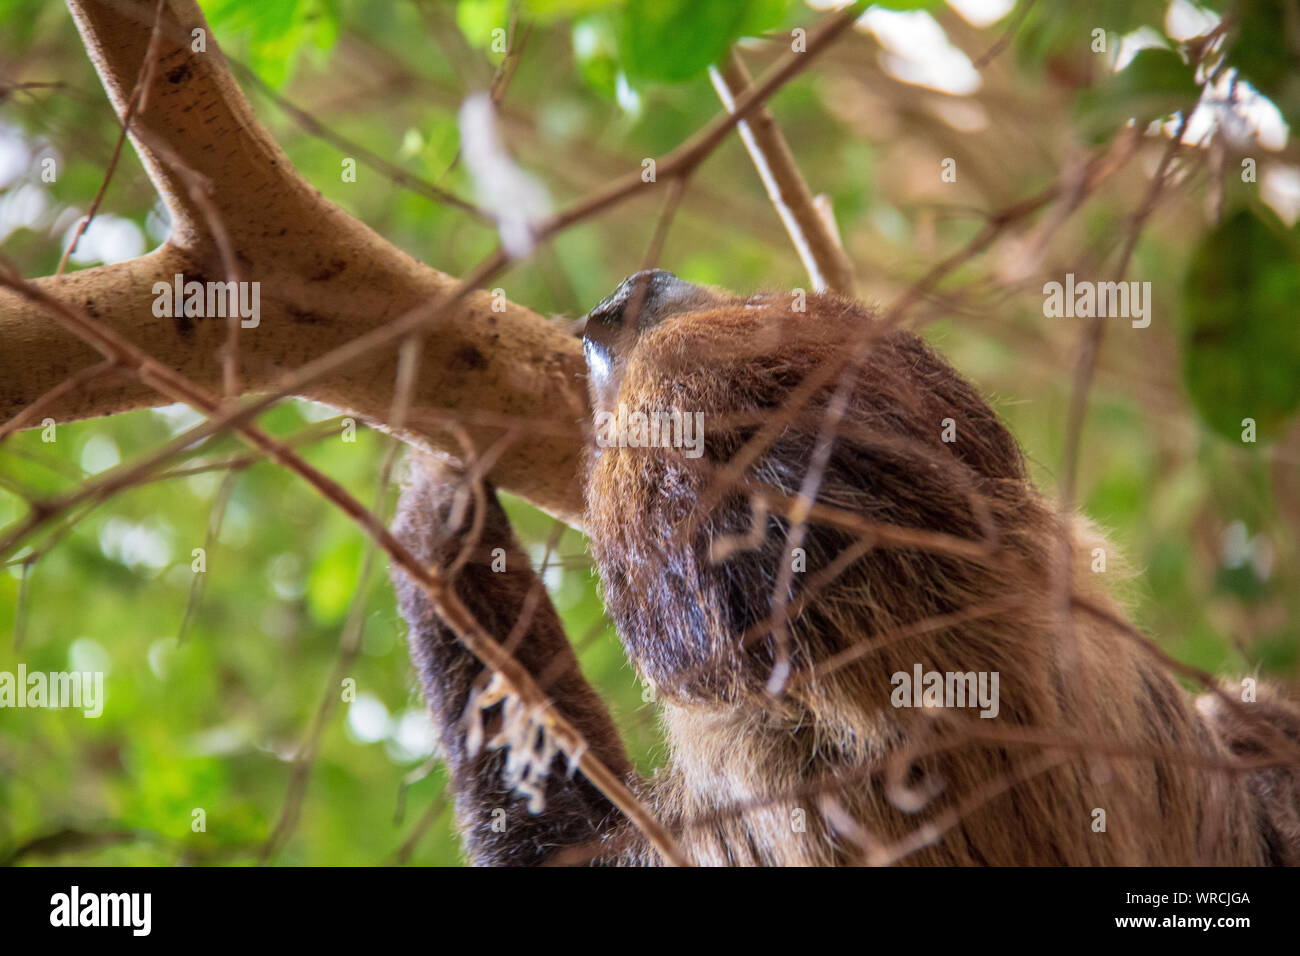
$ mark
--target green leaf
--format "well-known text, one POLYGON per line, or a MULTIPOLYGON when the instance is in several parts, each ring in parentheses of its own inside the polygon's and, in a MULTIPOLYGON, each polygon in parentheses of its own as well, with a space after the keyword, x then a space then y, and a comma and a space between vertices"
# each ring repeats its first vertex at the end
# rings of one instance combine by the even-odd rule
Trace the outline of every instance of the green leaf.
POLYGON ((1142 125, 1179 111, 1188 112, 1195 106, 1201 91, 1195 80, 1193 68, 1184 62, 1177 53, 1167 49, 1149 48, 1141 50, 1123 70, 1110 74, 1095 87, 1080 94, 1077 105, 1081 127, 1085 133, 1105 138, 1132 119, 1142 125))
POLYGON ((524 0, 524 8, 530 16, 540 22, 545 22, 589 13, 617 5, 622 0, 524 0))
POLYGON ((509 22, 509 0, 460 0, 457 6, 456 21, 461 31, 470 45, 479 48, 490 48, 494 30, 507 30, 509 22))
POLYGON ((748 5, 737 36, 758 35, 777 28, 782 24, 791 6, 789 0, 752 0, 748 5))
POLYGON ((694 78, 720 59, 739 36, 755 34, 779 25, 788 6, 787 0, 629 0, 623 11, 619 41, 620 60, 630 79, 666 82, 679 82, 694 78))
POLYGON ((1247 563, 1236 567, 1220 567, 1217 571, 1215 579, 1216 587, 1220 590, 1233 595, 1240 600, 1248 602, 1258 602, 1268 595, 1267 583, 1262 580, 1250 564, 1247 563))
POLYGON ((617 50, 618 46, 613 25, 609 16, 597 14, 575 21, 572 30, 572 44, 579 72, 586 84, 594 90, 608 97, 615 96, 618 70, 617 50))
POLYGON ((322 53, 332 50, 338 39, 341 27, 341 12, 338 0, 307 0, 303 10, 304 19, 308 25, 314 47, 322 53))
POLYGON ((1300 256, 1276 223, 1266 221, 1251 209, 1243 209, 1224 221, 1202 240, 1192 258, 1184 284, 1184 381, 1198 413, 1213 430, 1235 442, 1241 441, 1244 419, 1254 419, 1260 440, 1275 435, 1289 416, 1300 406, 1300 336, 1297 332, 1297 318, 1300 314, 1300 256))
MULTIPOLYGON (((1104 29, 1109 43, 1117 42, 1120 37, 1144 25, 1156 27, 1163 22, 1167 0, 1091 0, 1086 5, 1073 0, 1039 0, 1019 13, 1024 18, 1014 34, 1013 44, 1022 62, 1038 67, 1046 64, 1058 75, 1073 76, 1079 70, 1091 70, 1097 60, 1107 60, 1111 53, 1094 53, 1091 48, 1093 30, 1104 29)), ((1017 5, 1024 9, 1026 0, 1017 5)))
POLYGON ((341 621, 351 605, 357 588, 362 558, 362 546, 355 537, 349 537, 324 554, 312 567, 309 575, 307 591, 307 603, 314 619, 323 624, 333 624, 341 621))
POLYGON ((1288 88, 1294 90, 1300 69, 1300 15, 1293 0, 1252 0, 1238 6, 1238 21, 1237 36, 1228 59, 1254 87, 1267 96, 1276 99, 1288 88))
POLYGON ((337 0, 267 0, 254 4, 241 0, 203 0, 203 10, 220 43, 246 57, 249 65, 263 81, 274 88, 281 88, 290 77, 299 56, 305 50, 329 51, 336 42, 340 27, 340 15, 337 0))

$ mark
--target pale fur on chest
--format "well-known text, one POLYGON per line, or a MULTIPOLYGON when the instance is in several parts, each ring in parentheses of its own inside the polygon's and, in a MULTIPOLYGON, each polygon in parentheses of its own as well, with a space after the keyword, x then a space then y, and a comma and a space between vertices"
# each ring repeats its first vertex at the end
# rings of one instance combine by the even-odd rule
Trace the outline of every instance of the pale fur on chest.
POLYGON ((825 802, 829 796, 856 818, 864 811, 860 794, 870 785, 861 773, 848 787, 826 786, 836 767, 864 768, 880 765, 898 731, 889 713, 854 706, 835 715, 829 704, 818 709, 822 719, 814 722, 805 711, 722 710, 696 705, 665 702, 660 716, 672 750, 671 765, 661 772, 656 794, 661 811, 677 821, 693 821, 682 829, 682 838, 699 865, 834 865, 856 850, 826 823, 825 802))

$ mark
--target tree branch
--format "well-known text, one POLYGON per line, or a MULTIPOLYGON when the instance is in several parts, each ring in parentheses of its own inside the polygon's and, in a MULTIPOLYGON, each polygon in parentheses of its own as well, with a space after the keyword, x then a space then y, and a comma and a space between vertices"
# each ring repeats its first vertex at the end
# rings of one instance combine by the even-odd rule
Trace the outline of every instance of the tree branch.
MULTIPOLYGON (((418 262, 327 200, 295 171, 241 94, 198 7, 192 0, 166 0, 157 63, 129 136, 173 217, 172 233, 164 247, 136 260, 37 281, 44 292, 74 305, 198 385, 220 391, 226 320, 154 316, 154 282, 223 280, 225 275, 209 217, 169 158, 185 163, 185 172, 216 184, 208 200, 231 237, 243 279, 260 282, 261 324, 238 335, 243 390, 272 390, 286 370, 297 368, 458 289, 458 280, 418 262), (192 30, 205 30, 206 53, 191 51, 192 30)), ((587 405, 579 341, 532 311, 478 290, 467 294, 435 321, 426 342, 404 440, 460 459, 464 449, 440 423, 457 414, 478 449, 486 449, 504 433, 503 420, 539 420, 539 427, 501 453, 490 480, 574 525, 582 509, 578 475, 587 405)), ((101 360, 92 349, 57 328, 30 302, 3 289, 0 302, 0 421, 11 417, 64 380, 101 360)), ((145 60, 156 6, 152 0, 69 0, 69 7, 111 100, 122 117, 145 60)), ((296 393, 383 425, 388 420, 397 368, 396 339, 383 353, 330 371, 296 393)), ((55 397, 42 412, 60 421, 159 405, 159 395, 142 382, 101 375, 55 397)))
MULTIPOLYGON (((786 141, 769 110, 761 105, 751 111, 746 119, 738 123, 739 132, 770 198, 785 226, 816 291, 831 290, 847 296, 854 295, 853 267, 831 224, 823 217, 786 141)), ((710 69, 710 76, 721 101, 728 112, 734 112, 736 102, 751 85, 750 76, 736 50, 732 49, 722 65, 710 69)))

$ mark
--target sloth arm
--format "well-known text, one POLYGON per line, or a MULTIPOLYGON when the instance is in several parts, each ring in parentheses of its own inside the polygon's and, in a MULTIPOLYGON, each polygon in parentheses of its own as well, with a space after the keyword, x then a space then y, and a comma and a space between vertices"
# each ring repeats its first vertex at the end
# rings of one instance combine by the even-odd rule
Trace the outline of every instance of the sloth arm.
MULTIPOLYGON (((409 648, 450 772, 459 826, 470 861, 477 865, 532 865, 605 856, 608 839, 625 826, 625 817, 578 771, 570 773, 564 755, 556 755, 541 783, 544 800, 536 813, 530 812, 528 797, 514 791, 506 779, 507 748, 469 750, 467 708, 473 690, 486 685, 485 669, 438 616, 424 590, 395 567, 391 571, 401 613, 409 627, 409 648)), ((528 621, 510 650, 560 710, 582 733, 592 751, 619 777, 631 779, 631 768, 618 733, 601 699, 583 678, 556 611, 517 540, 491 486, 483 486, 486 509, 477 544, 455 578, 455 592, 481 626, 502 645, 509 644, 518 621, 528 621), (504 550, 505 570, 493 571, 494 549, 504 550)), ((412 461, 413 475, 402 494, 392 532, 421 562, 446 569, 456 561, 471 534, 479 503, 458 472, 422 456, 412 461), (465 501, 459 527, 448 528, 458 495, 465 501)), ((481 712, 486 739, 500 723, 502 703, 481 712)))

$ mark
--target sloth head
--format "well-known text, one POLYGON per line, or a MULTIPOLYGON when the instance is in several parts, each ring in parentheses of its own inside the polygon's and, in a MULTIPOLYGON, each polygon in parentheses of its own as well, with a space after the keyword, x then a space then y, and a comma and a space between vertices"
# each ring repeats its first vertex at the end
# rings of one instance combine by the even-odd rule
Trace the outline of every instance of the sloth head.
POLYGON ((880 330, 876 315, 857 302, 829 294, 773 293, 744 298, 695 286, 660 270, 631 275, 588 315, 583 344, 597 425, 587 484, 588 529, 609 607, 632 658, 664 695, 735 700, 765 686, 775 661, 783 656, 797 669, 840 651, 865 632, 948 611, 997 589, 987 572, 951 556, 873 545, 854 520, 984 541, 992 525, 1003 543, 1031 549, 1030 536, 1017 534, 1041 513, 1016 443, 978 393, 913 333, 880 330), (835 520, 810 519, 793 555, 788 514, 803 489, 835 520), (792 615, 778 655, 777 638, 762 632, 777 602, 792 615), (846 384, 838 421, 828 417, 840 383, 846 384), (814 578, 819 592, 802 606, 798 597, 814 578), (869 341, 861 361, 841 371, 865 339, 869 341), (782 574, 783 563, 800 562, 799 574, 782 574), (698 454, 683 440, 699 438, 698 454), (773 601, 785 581, 784 603, 773 601), (806 488, 813 462, 821 464, 806 488))
POLYGON ((589 381, 594 407, 598 410, 610 410, 617 402, 617 393, 627 367, 628 358, 639 342, 666 319, 676 314, 705 310, 726 303, 729 298, 686 282, 663 270, 646 270, 629 276, 588 314, 583 339, 584 356, 588 365, 589 381))

